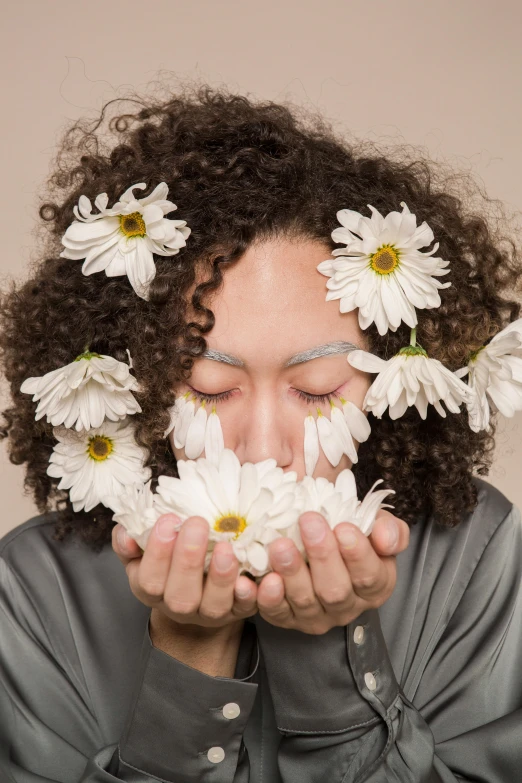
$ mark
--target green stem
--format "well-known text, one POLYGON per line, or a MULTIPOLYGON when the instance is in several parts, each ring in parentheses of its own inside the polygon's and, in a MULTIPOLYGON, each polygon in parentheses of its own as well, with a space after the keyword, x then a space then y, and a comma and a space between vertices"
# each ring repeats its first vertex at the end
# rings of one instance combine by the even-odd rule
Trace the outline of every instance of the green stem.
POLYGON ((410 345, 412 346, 416 346, 416 327, 412 329, 411 328, 410 345))

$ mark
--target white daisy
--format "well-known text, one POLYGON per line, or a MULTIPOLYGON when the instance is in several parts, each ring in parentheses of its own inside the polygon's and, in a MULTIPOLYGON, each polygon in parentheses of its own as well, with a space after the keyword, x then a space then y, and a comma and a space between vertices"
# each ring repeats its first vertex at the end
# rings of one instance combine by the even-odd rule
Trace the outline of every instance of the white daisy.
POLYGON ((114 511, 113 521, 122 525, 126 530, 130 537, 134 539, 143 550, 145 550, 151 531, 160 515, 154 505, 154 493, 150 490, 151 479, 145 484, 131 484, 126 486, 120 495, 105 495, 102 502, 114 511))
POLYGON ((77 260, 84 259, 82 271, 85 276, 102 271, 109 277, 127 275, 134 290, 140 298, 148 299, 148 289, 156 272, 153 255, 173 256, 184 246, 191 231, 184 220, 173 220, 163 217, 178 207, 167 199, 168 185, 161 181, 149 196, 137 200, 133 193, 134 188, 146 189, 146 183, 138 183, 129 187, 111 209, 107 209, 108 197, 106 193, 99 194, 94 202, 99 212, 93 215, 91 201, 84 195, 80 196, 78 207, 73 208, 76 219, 67 229, 61 241, 66 249, 60 253, 61 257, 77 260))
POLYGON ((58 441, 51 454, 47 471, 48 475, 61 479, 57 489, 67 489, 75 512, 83 509, 87 512, 99 503, 104 503, 104 496, 118 495, 123 492, 126 485, 143 483, 151 477, 151 469, 144 466, 146 451, 135 442, 133 424, 125 420, 116 422, 105 421, 100 427, 78 432, 62 427, 53 428, 53 435, 58 441))
POLYGON ((210 530, 209 556, 216 541, 229 540, 240 563, 240 573, 247 570, 255 576, 261 576, 270 569, 266 545, 276 538, 298 518, 299 510, 295 500, 296 484, 296 472, 285 472, 276 466, 276 460, 268 459, 255 464, 246 462, 242 466, 232 449, 223 449, 217 467, 204 457, 194 461, 178 460, 179 478, 159 476, 154 508, 161 514, 173 512, 183 520, 195 515, 200 516, 208 521, 210 530))
POLYGON ((469 374, 468 382, 475 395, 467 405, 470 428, 476 432, 487 428, 490 420, 490 406, 507 417, 512 417, 516 411, 522 410, 522 319, 518 319, 494 336, 488 344, 473 352, 467 366, 456 371, 456 375, 461 378, 469 374))
POLYGON ((139 388, 137 379, 129 373, 130 366, 107 355, 86 351, 69 364, 54 370, 40 377, 30 377, 23 382, 20 389, 23 393, 33 394, 33 401, 39 401, 34 419, 39 420, 46 414, 48 422, 55 426, 63 424, 65 428, 71 428, 88 430, 94 427, 99 427, 105 419, 117 421, 142 410, 131 391, 139 388))
POLYGON ((452 413, 459 413, 461 403, 472 401, 473 391, 439 361, 428 357, 427 352, 420 346, 415 344, 415 330, 412 330, 412 344, 403 348, 394 356, 390 360, 386 361, 370 353, 360 350, 352 351, 348 356, 348 362, 358 369, 366 372, 379 374, 365 395, 363 407, 379 419, 389 405, 389 415, 391 419, 396 419, 403 415, 408 407, 414 405, 423 419, 427 417, 427 405, 432 404, 441 416, 446 417, 446 412, 440 403, 441 399, 452 413))
MULTIPOLYGON (((388 489, 375 490, 376 486, 382 482, 382 478, 375 482, 362 501, 358 500, 355 479, 353 473, 350 469, 345 469, 339 473, 334 484, 324 477, 313 478, 307 475, 298 485, 297 495, 301 514, 311 510, 323 515, 332 529, 342 522, 349 522, 356 525, 367 537, 372 531, 378 509, 390 508, 394 507, 382 502, 388 495, 394 494, 394 490, 388 489)), ((306 554, 300 533, 299 525, 295 523, 287 532, 287 536, 293 540, 301 553, 306 554)))
POLYGON ((331 411, 329 420, 323 413, 320 408, 317 408, 317 421, 310 412, 305 419, 304 445, 305 465, 306 475, 312 476, 318 461, 320 446, 329 462, 336 468, 345 453, 353 464, 357 463, 358 456, 352 435, 356 435, 356 440, 363 442, 369 437, 370 429, 366 416, 357 406, 341 397, 342 410, 336 407, 332 399, 330 403, 331 411))
POLYGON ((417 227, 415 215, 410 212, 405 202, 400 202, 404 212, 391 211, 384 218, 374 206, 368 205, 373 215, 369 218, 353 210, 344 209, 337 212, 337 218, 343 227, 335 229, 331 235, 334 241, 346 244, 346 247, 333 250, 331 254, 340 258, 322 261, 316 268, 328 278, 326 301, 340 299, 340 309, 342 313, 358 309, 359 324, 364 330, 374 321, 380 334, 384 335, 388 329, 395 332, 402 320, 413 328, 417 323, 416 309, 440 307, 441 301, 438 289, 450 286, 450 282, 442 283, 435 278, 449 273, 448 262, 433 255, 439 247, 438 242, 430 252, 421 252, 419 248, 429 245, 434 239, 433 232, 426 222, 417 227))

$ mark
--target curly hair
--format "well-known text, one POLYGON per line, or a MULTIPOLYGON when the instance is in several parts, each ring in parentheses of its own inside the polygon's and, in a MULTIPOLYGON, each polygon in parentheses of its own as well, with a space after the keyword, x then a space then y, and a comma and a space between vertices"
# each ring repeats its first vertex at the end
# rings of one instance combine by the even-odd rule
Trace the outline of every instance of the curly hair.
MULTIPOLYGON (((215 324, 208 298, 220 288, 223 273, 253 242, 282 236, 316 240, 335 249, 330 233, 337 226, 336 211, 346 207, 363 212, 370 203, 385 214, 405 201, 419 221, 427 221, 440 245, 439 254, 450 261, 452 286, 441 290, 441 307, 418 311, 417 339, 430 355, 454 370, 466 363, 469 355, 520 314, 516 294, 522 266, 514 240, 500 231, 489 213, 492 202, 468 174, 454 173, 413 147, 396 144, 384 153, 379 145, 338 132, 320 114, 285 102, 260 101, 203 84, 186 84, 161 99, 134 95, 106 102, 95 121, 80 120, 64 130, 39 209, 42 247, 26 281, 10 284, 0 300, 0 354, 13 402, 4 412, 0 438, 8 438, 9 458, 15 464, 26 464, 25 488, 31 492, 41 513, 57 508, 54 537, 62 542, 71 532, 97 551, 111 538, 112 511, 100 504, 91 511, 74 513, 68 496, 46 472, 54 442, 51 425, 44 420, 35 421, 35 403, 19 389, 23 381, 69 363, 87 347, 125 362, 129 348, 141 390, 136 395, 143 412, 135 417, 135 440, 146 449, 155 487, 159 474, 177 475, 176 460, 164 434, 178 383, 188 378, 193 362, 206 348, 205 335, 215 324), (147 302, 136 295, 126 276, 84 275, 78 262, 60 258, 62 236, 73 219, 73 207, 83 193, 91 199, 105 191, 112 204, 131 183, 146 182, 149 192, 161 181, 168 183, 169 195, 192 230, 187 246, 173 257, 155 257, 156 273, 147 302), (108 134, 102 132, 111 107, 123 99, 137 105, 134 113, 117 114, 108 120, 108 134), (471 200, 480 194, 480 209, 471 208, 471 200)), ((410 524, 433 512, 439 525, 454 527, 478 500, 473 474, 487 475, 491 464, 495 427, 494 417, 488 430, 475 433, 468 426, 466 412, 441 417, 431 405, 424 421, 413 407, 397 420, 372 418, 371 437, 359 447, 359 461, 353 468, 360 493, 366 493, 377 478, 396 491, 393 512, 410 524)), ((374 325, 366 330, 370 350, 387 360, 409 341, 409 327, 405 324, 381 338, 374 325)))

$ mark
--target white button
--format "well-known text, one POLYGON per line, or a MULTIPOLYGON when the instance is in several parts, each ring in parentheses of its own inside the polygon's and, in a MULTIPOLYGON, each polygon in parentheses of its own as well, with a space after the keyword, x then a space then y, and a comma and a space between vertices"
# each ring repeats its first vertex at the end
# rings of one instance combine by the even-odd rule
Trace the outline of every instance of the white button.
POLYGON ((218 763, 222 761, 225 757, 225 753, 222 747, 215 746, 209 749, 207 753, 207 757, 210 762, 214 763, 218 763))
POLYGON ((374 691, 377 687, 377 685, 376 680, 374 676, 371 672, 367 672, 364 676, 365 683, 369 690, 374 691))
POLYGON ((227 703, 223 708, 223 714, 225 718, 230 719, 234 719, 238 717, 240 713, 240 709, 237 703, 227 703))
POLYGON ((355 628, 354 633, 354 641, 357 645, 361 644, 364 638, 364 630, 363 626, 360 626, 360 625, 355 628))

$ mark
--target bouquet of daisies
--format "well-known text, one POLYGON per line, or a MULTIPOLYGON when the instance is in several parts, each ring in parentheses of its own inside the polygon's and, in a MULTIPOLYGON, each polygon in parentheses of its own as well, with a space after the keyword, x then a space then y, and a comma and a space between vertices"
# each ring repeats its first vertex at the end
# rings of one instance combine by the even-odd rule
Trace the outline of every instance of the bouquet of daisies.
POLYGON ((141 487, 129 486, 128 490, 116 496, 104 498, 104 502, 115 511, 114 518, 144 550, 155 521, 163 514, 174 513, 180 518, 180 525, 190 516, 202 516, 209 524, 209 543, 206 561, 207 569, 215 542, 229 540, 240 565, 240 573, 247 571, 254 576, 262 576, 270 570, 267 547, 275 539, 282 536, 290 537, 304 556, 305 552, 298 525, 299 516, 308 510, 322 513, 332 528, 342 521, 353 522, 368 536, 371 532, 378 509, 392 506, 381 503, 393 490, 375 488, 383 479, 377 481, 362 501, 358 500, 354 476, 350 469, 343 470, 337 477, 335 484, 322 477, 315 479, 308 476, 298 483, 296 473, 277 467, 275 459, 241 464, 232 450, 224 448, 216 465, 206 458, 178 461, 179 478, 160 475, 156 492, 151 491, 149 482, 141 487))

